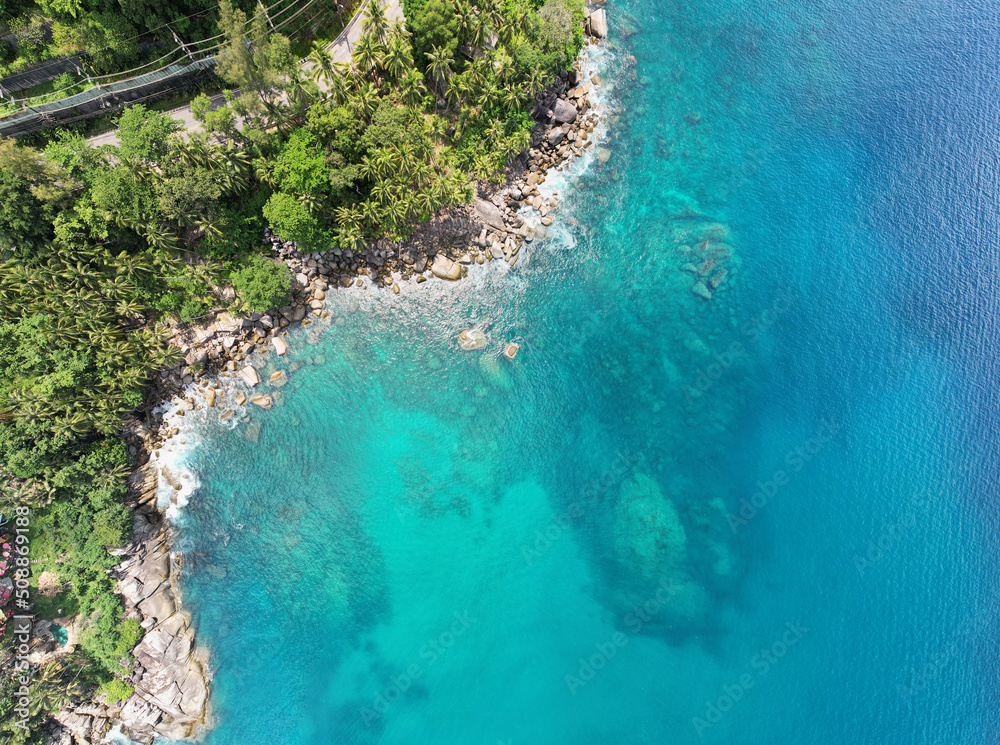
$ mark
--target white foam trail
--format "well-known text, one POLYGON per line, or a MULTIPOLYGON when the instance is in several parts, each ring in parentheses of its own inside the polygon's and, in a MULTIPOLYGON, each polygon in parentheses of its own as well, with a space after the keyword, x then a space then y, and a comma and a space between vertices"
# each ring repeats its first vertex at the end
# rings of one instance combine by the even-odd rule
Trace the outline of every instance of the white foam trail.
POLYGON ((596 74, 602 75, 603 81, 602 86, 592 86, 590 94, 592 105, 591 109, 600 115, 598 123, 590 137, 594 144, 584 149, 580 156, 575 156, 557 168, 548 170, 544 181, 538 185, 538 191, 545 197, 555 197, 559 210, 550 226, 546 227, 541 224, 541 215, 528 205, 523 205, 518 212, 527 225, 547 235, 544 244, 548 250, 574 250, 577 245, 577 234, 562 216, 568 211, 569 203, 566 199, 567 194, 576 188, 576 183, 597 159, 597 151, 606 140, 609 124, 608 120, 613 104, 613 94, 607 81, 608 76, 604 74, 614 62, 615 56, 606 45, 586 45, 580 56, 582 79, 587 82, 596 74))
POLYGON ((193 386, 188 386, 183 394, 159 405, 155 412, 164 414, 161 431, 172 431, 176 427, 179 433, 166 439, 160 449, 153 451, 149 461, 158 472, 157 497, 157 506, 172 522, 176 522, 190 498, 200 485, 199 476, 190 468, 189 460, 201 443, 201 434, 197 428, 194 416, 188 417, 196 412, 188 411, 188 405, 184 398, 193 386), (183 418, 178 412, 185 411, 183 418))

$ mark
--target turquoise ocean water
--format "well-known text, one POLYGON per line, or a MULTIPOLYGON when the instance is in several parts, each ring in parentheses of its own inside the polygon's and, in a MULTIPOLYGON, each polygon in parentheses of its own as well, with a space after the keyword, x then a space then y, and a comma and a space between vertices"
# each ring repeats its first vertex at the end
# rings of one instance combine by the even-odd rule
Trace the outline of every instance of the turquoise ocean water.
POLYGON ((611 160, 563 176, 559 228, 510 273, 492 264, 455 286, 433 281, 399 296, 331 292, 332 320, 295 333, 280 407, 252 415, 263 424, 258 444, 216 423, 187 426, 200 441, 183 462, 201 481, 178 521, 187 571, 184 591, 215 669, 209 745, 413 744, 448 745, 771 743, 995 743, 1000 726, 997 686, 997 522, 1000 298, 997 205, 1000 141, 1000 7, 987 1, 660 1, 610 3, 611 45, 598 65, 620 110, 608 133, 611 160), (710 303, 691 293, 691 266, 729 273, 710 303), (478 323, 488 329, 489 347, 466 354, 454 343, 458 330, 478 323), (524 341, 513 364, 499 357, 504 341, 524 341))

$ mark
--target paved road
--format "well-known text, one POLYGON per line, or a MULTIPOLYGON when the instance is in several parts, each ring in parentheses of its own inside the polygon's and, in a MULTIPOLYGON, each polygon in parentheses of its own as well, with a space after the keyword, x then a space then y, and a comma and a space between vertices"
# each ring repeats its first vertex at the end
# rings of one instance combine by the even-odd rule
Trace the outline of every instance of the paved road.
MULTIPOLYGON (((326 47, 331 51, 334 62, 350 62, 353 46, 362 36, 363 10, 358 10, 338 37, 326 47)), ((201 130, 201 125, 192 115, 189 103, 166 112, 172 118, 181 122, 185 132, 192 132, 201 130)), ((387 18, 390 24, 394 21, 403 19, 403 11, 400 0, 383 0, 387 18)), ((94 147, 107 144, 118 145, 116 130, 110 131, 88 138, 88 142, 94 147)), ((224 94, 220 93, 211 97, 213 109, 222 106, 225 102, 224 94)), ((312 64, 304 61, 303 69, 307 71, 312 68, 312 64)))

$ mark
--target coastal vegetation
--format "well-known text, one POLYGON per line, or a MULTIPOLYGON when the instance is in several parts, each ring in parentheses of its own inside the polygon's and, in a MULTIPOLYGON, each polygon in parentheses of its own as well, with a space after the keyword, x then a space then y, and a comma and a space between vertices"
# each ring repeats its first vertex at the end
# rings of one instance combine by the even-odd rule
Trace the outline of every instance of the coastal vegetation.
MULTIPOLYGON (((56 659, 33 677, 30 729, 22 730, 15 707, 17 680, 8 627, 0 657, 0 731, 10 743, 39 742, 45 718, 69 701, 101 690, 108 702, 129 696, 129 655, 142 631, 125 613, 109 572, 118 560, 107 549, 126 544, 133 524, 124 481, 134 458, 122 438, 123 423, 143 404, 151 373, 182 362, 169 336, 225 303, 234 314, 266 311, 287 303, 292 280, 286 264, 272 260, 260 241, 266 226, 304 251, 359 250, 378 239, 402 240, 434 211, 472 199, 475 179, 499 179, 508 161, 529 147, 535 97, 577 54, 582 44, 582 0, 408 0, 405 24, 390 24, 377 0, 371 1, 350 64, 335 63, 327 49, 317 46, 301 67, 287 38, 269 31, 261 6, 251 15, 223 0, 216 21, 225 39, 216 72, 232 90, 220 108, 203 96, 191 104, 202 130, 182 134, 179 123, 137 104, 119 115, 117 144, 94 148, 81 135, 62 130, 30 143, 0 142, 0 392, 0 511, 9 517, 14 507, 30 508, 30 573, 36 614, 74 616, 79 639, 74 654, 56 659), (56 579, 56 598, 41 595, 37 585, 43 571, 56 579)), ((92 10, 72 3, 51 7, 87 19, 92 10)), ((158 8, 168 19, 188 12, 187 5, 158 8)), ((0 524, 0 537, 8 541, 12 523, 0 524)), ((139 23, 131 14, 122 12, 123 23, 139 23)))

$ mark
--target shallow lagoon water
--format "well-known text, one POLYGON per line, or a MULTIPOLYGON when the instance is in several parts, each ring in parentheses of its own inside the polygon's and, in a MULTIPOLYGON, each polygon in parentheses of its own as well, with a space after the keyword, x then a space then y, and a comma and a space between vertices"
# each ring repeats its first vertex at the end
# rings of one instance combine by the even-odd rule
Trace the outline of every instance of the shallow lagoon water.
POLYGON ((998 10, 986 2, 936 3, 610 3, 611 51, 600 69, 621 109, 607 142, 613 158, 566 174, 557 229, 511 271, 492 263, 456 285, 433 281, 399 295, 331 292, 331 321, 295 333, 284 369, 296 363, 279 407, 252 415, 263 424, 257 444, 236 429, 186 418, 196 487, 177 519, 188 571, 183 590, 215 667, 209 745, 393 743, 953 743, 993 743, 999 719, 995 681, 998 444, 997 283, 998 10), (691 292, 690 265, 720 243, 730 248, 714 260, 730 273, 709 303, 691 292), (482 352, 460 352, 454 335, 474 323, 485 327, 491 343, 482 352), (504 341, 524 341, 513 364, 499 357, 504 341))

